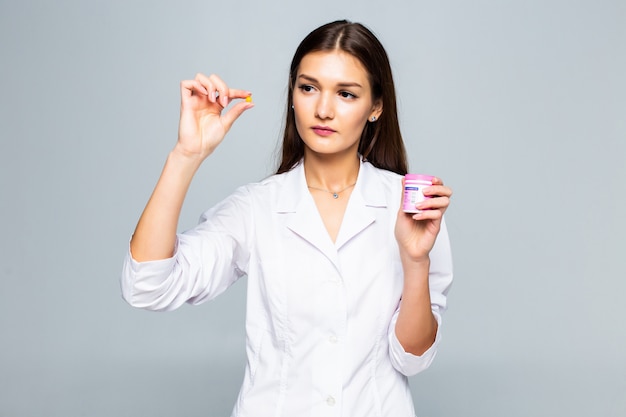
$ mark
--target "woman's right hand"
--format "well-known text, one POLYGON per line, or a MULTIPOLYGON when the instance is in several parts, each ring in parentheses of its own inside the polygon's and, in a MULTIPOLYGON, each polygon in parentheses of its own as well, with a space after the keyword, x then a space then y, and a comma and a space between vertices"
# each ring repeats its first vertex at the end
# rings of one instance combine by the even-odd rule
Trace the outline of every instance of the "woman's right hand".
POLYGON ((248 91, 229 88, 217 75, 213 74, 208 77, 200 73, 192 80, 181 81, 181 110, 179 128, 178 141, 174 151, 178 152, 187 157, 197 158, 201 161, 211 154, 221 142, 237 118, 245 111, 255 106, 252 102, 240 101, 222 115, 222 111, 235 99, 244 99, 252 94, 248 91))
POLYGON ((181 110, 178 139, 177 144, 167 159, 160 178, 140 218, 130 243, 130 248, 133 259, 140 262, 167 258, 172 256, 175 250, 178 219, 189 186, 197 169, 203 160, 219 145, 234 122, 245 110, 253 107, 253 103, 244 101, 238 102, 222 115, 223 110, 234 100, 249 97, 251 93, 243 90, 231 89, 216 75, 206 76, 199 74, 192 80, 181 81, 181 110), (220 92, 217 100, 215 92, 220 92))

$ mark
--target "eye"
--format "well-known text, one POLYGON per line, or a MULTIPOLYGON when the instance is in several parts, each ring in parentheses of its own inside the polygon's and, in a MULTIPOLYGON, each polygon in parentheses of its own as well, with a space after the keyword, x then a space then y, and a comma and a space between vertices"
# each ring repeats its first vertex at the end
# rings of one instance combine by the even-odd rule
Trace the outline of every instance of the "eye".
POLYGON ((298 89, 299 89, 304 92, 310 92, 314 90, 314 88, 312 85, 304 84, 300 84, 302 85, 298 85, 298 89))
POLYGON ((357 96, 347 91, 340 91, 339 94, 341 97, 349 99, 353 99, 357 98, 357 96))

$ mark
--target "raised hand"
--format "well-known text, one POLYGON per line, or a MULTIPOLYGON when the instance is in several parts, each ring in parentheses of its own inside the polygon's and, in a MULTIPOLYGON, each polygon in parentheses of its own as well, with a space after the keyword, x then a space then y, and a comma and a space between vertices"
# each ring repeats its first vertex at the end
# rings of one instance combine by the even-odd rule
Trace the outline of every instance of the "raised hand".
POLYGON ((181 82, 181 110, 179 128, 178 141, 174 151, 190 157, 198 158, 202 160, 212 153, 221 142, 237 118, 245 111, 255 106, 252 102, 242 101, 237 103, 224 113, 222 112, 233 100, 246 98, 252 94, 248 91, 229 88, 224 81, 214 74, 207 77, 202 74, 197 74, 193 80, 186 80, 181 82))
POLYGON ((169 155, 161 175, 138 223, 130 245, 133 258, 138 261, 145 261, 169 258, 174 252, 178 219, 187 191, 196 171, 203 161, 219 145, 234 122, 244 111, 254 106, 250 101, 242 101, 235 104, 223 114, 224 109, 234 100, 249 97, 251 92, 235 89, 230 89, 217 75, 205 76, 199 73, 194 80, 181 81, 181 109, 178 140, 176 145, 169 155))

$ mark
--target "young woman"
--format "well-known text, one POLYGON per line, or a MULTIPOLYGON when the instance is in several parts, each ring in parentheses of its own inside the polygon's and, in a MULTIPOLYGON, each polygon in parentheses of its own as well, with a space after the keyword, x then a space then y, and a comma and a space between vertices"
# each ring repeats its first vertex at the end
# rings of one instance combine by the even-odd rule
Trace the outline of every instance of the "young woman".
POLYGON ((195 79, 181 82, 182 101, 178 141, 167 160, 161 176, 132 237, 122 276, 123 297, 133 306, 155 310, 172 310, 185 303, 197 304, 217 296, 239 278, 247 275, 246 353, 248 359, 244 381, 232 416, 363 416, 406 417, 415 415, 407 377, 428 368, 435 355, 440 335, 440 317, 452 279, 451 255, 443 217, 452 192, 438 179, 423 192, 430 197, 418 206, 422 213, 406 214, 400 209, 407 163, 397 118, 394 85, 386 52, 374 35, 362 25, 339 20, 314 30, 300 44, 291 63, 286 121, 281 162, 276 174, 258 183, 245 185, 204 214, 198 226, 177 236, 177 222, 187 189, 199 165, 215 150, 239 115, 253 107, 248 91, 230 88, 219 76, 198 74, 195 79))

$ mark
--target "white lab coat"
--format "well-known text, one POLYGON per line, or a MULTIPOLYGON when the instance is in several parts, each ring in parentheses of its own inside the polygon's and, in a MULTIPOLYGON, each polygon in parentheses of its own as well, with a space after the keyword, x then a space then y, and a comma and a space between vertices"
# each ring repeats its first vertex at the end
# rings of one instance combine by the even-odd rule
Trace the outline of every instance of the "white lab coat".
MULTIPOLYGON (((331 241, 307 187, 302 164, 297 165, 292 171, 244 186, 203 215, 198 226, 178 236, 176 252, 171 259, 139 263, 128 254, 123 270, 122 295, 133 306, 154 310, 172 310, 186 302, 197 304, 217 296, 241 276, 247 275, 246 351, 248 359, 243 383, 232 417, 284 416, 411 417, 415 415, 407 377, 426 369, 434 358, 440 338, 440 326, 433 346, 420 357, 404 352, 394 332, 403 284, 403 274, 394 232, 394 226, 402 193, 401 176, 362 161, 357 182, 352 192, 336 242, 331 241)), ((432 311, 441 325, 441 312, 446 308, 446 295, 452 281, 452 263, 445 222, 431 254, 430 286, 432 311)))

